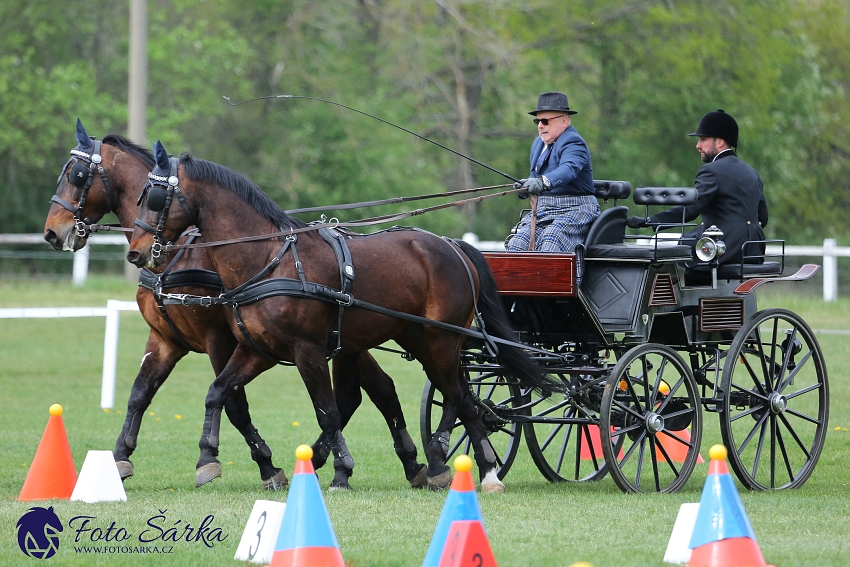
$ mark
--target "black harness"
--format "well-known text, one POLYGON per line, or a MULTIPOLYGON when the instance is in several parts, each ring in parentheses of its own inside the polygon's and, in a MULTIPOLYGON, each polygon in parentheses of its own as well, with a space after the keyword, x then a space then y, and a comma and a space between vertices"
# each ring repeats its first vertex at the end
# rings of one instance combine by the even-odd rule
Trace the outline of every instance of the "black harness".
MULTIPOLYGON (((139 286, 151 290, 156 301, 161 315, 168 325, 172 333, 180 344, 186 349, 193 352, 200 352, 189 345, 180 333, 167 312, 163 298, 163 290, 179 287, 205 287, 221 293, 224 289, 222 282, 218 274, 213 271, 195 268, 172 271, 173 267, 183 254, 184 250, 180 250, 171 261, 162 273, 157 274, 146 268, 140 269, 139 286)), ((183 235, 188 234, 188 242, 191 243, 201 233, 194 228, 183 235)))
POLYGON ((73 214, 76 235, 81 238, 87 238, 92 233, 88 226, 92 224, 91 219, 82 217, 82 210, 85 205, 90 187, 94 179, 95 169, 100 174, 109 202, 109 209, 113 210, 114 199, 102 163, 102 157, 100 151, 102 143, 96 140, 92 140, 94 145, 83 148, 79 145, 74 149, 70 151, 71 156, 64 166, 60 175, 57 180, 57 186, 68 169, 69 165, 74 162, 68 173, 68 182, 81 189, 81 194, 76 207, 56 195, 51 198, 51 202, 55 202, 73 214), (91 147, 91 153, 84 152, 91 147))
POLYGON ((159 258, 165 247, 174 243, 163 239, 163 230, 174 195, 176 195, 187 215, 190 215, 189 209, 184 197, 179 188, 178 169, 178 159, 171 157, 169 161, 169 172, 163 172, 158 165, 148 176, 148 180, 139 197, 137 204, 139 206, 147 193, 148 199, 147 204, 149 209, 160 213, 159 221, 155 229, 137 217, 133 223, 154 236, 154 242, 151 248, 151 254, 153 258, 159 258))

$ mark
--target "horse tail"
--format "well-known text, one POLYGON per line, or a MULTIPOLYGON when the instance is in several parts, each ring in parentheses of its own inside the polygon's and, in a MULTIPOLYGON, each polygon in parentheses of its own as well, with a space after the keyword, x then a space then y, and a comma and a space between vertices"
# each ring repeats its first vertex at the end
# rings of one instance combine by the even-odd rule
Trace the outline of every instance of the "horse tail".
MULTIPOLYGON (((478 307, 487 334, 501 339, 517 342, 517 337, 498 292, 498 287, 492 272, 486 259, 477 248, 462 240, 454 240, 470 260, 478 273, 480 284, 478 307)), ((550 378, 524 349, 518 346, 497 343, 498 348, 497 361, 504 366, 508 374, 525 386, 545 392, 553 391, 559 383, 550 378)))

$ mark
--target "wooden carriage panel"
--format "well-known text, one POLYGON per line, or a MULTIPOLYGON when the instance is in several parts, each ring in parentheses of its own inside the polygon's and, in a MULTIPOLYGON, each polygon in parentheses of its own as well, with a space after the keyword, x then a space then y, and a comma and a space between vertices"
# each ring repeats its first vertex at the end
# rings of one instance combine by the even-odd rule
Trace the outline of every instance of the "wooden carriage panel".
POLYGON ((502 295, 575 297, 576 293, 576 258, 574 254, 533 252, 484 252, 502 295))

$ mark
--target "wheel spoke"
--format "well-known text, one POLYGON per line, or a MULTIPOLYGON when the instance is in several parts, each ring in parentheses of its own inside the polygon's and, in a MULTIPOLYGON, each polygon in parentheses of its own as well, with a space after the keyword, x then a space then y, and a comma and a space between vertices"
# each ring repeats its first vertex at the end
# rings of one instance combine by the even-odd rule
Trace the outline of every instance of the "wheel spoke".
MULTIPOLYGON (((664 459, 667 464, 676 477, 680 474, 674 463, 663 444, 658 441, 657 437, 655 438, 650 437, 653 441, 657 449, 661 452, 664 459)), ((657 456, 654 449, 652 453, 653 457, 653 462, 656 478, 658 478, 658 470, 656 464, 657 456)))
MULTIPOLYGON (((755 372, 751 366, 747 357, 742 354, 741 358, 741 362, 747 370, 754 384, 758 389, 761 395, 766 396, 767 394, 764 388, 761 380, 757 377, 755 372)), ((769 380, 769 376, 766 372, 766 368, 764 364, 763 354, 760 350, 758 353, 763 363, 763 368, 765 372, 764 376, 766 380, 769 380)))
POLYGON ((757 479, 757 472, 763 449, 763 445, 767 428, 766 419, 767 413, 760 422, 760 431, 752 467, 752 477, 757 479))
POLYGON ((794 379, 806 363, 812 356, 812 352, 810 349, 803 358, 797 365, 793 371, 788 375, 782 383, 780 388, 779 386, 776 391, 782 392, 794 379))
POLYGON ((737 453, 740 456, 746 448, 749 443, 756 432, 762 425, 767 416, 767 411, 759 420, 758 420, 744 440, 738 448, 737 453))
POLYGON ((675 393, 678 389, 685 382, 685 377, 680 375, 679 379, 671 389, 669 394, 665 398, 655 413, 661 413, 672 399, 680 399, 682 398, 675 397, 675 393))
MULTIPOLYGON (((541 446, 541 450, 544 451, 546 450, 551 442, 558 434, 562 428, 563 428, 564 424, 557 424, 553 431, 547 438, 541 446)), ((566 434, 566 437, 569 437, 570 434, 569 429, 566 434)), ((571 426, 571 423, 566 425, 571 426)))
MULTIPOLYGON (((646 436, 646 432, 642 430, 639 437, 624 454, 622 459, 617 462, 622 467, 628 461, 632 454, 638 446, 638 441, 642 441, 646 436)), ((637 427, 633 429, 637 429, 637 427)))
POLYGON ((795 477, 785 445, 785 443, 780 429, 777 428, 777 440, 783 459, 789 479, 793 481, 795 477))
MULTIPOLYGON (((793 428, 791 424, 784 415, 780 415, 780 419, 785 425, 789 432, 792 436, 799 447, 803 452, 806 456, 807 460, 811 458, 811 455, 808 449, 797 434, 795 429, 793 428)), ((818 424, 821 422, 817 422, 818 424)))
MULTIPOLYGON (((660 432, 664 434, 689 448, 693 447, 692 443, 665 429, 660 432)), ((662 448, 663 451, 663 444, 659 443, 662 448)))
MULTIPOLYGON (((635 483, 634 485, 636 489, 640 490, 641 479, 643 466, 644 454, 645 447, 647 439, 645 433, 641 438, 639 443, 639 447, 638 459, 635 476, 635 483)), ((638 445, 637 443, 634 445, 638 445)))

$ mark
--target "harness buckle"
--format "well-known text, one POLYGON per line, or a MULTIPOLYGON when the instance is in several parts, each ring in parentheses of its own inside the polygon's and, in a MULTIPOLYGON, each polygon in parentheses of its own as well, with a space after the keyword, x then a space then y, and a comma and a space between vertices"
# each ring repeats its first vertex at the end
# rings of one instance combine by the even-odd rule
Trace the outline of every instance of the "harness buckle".
POLYGON ((350 294, 339 294, 336 302, 342 306, 347 307, 353 305, 354 299, 350 294), (342 299, 342 296, 346 298, 344 302, 342 299))
POLYGON ((75 220, 74 229, 77 237, 84 238, 87 236, 87 228, 85 223, 81 219, 75 220))
POLYGON ((158 258, 161 256, 163 249, 163 245, 160 241, 155 240, 151 247, 151 254, 152 258, 158 258))
POLYGON ((203 307, 211 307, 213 303, 212 300, 212 296, 202 296, 199 301, 199 305, 203 307))

